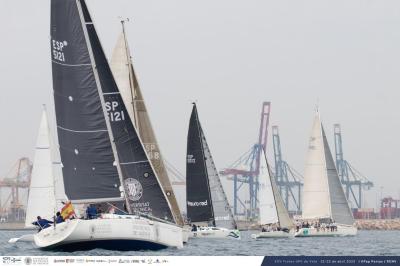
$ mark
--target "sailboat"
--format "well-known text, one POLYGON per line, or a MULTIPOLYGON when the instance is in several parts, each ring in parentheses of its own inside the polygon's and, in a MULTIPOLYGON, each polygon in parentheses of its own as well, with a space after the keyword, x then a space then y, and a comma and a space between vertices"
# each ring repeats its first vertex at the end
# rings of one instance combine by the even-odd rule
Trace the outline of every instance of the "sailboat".
POLYGON ((313 125, 309 144, 305 170, 303 198, 303 207, 302 220, 315 225, 299 229, 296 233, 296 237, 321 236, 353 236, 357 234, 357 229, 354 225, 354 219, 337 172, 321 120, 319 111, 317 109, 313 125))
POLYGON ((110 64, 113 74, 128 112, 130 118, 142 140, 148 156, 156 172, 160 182, 167 196, 175 222, 179 225, 184 225, 181 213, 168 175, 150 119, 142 93, 134 70, 125 30, 125 21, 121 21, 122 27, 122 31, 115 46, 110 64))
POLYGON ((294 224, 289 215, 286 209, 274 177, 272 175, 271 176, 264 149, 261 152, 259 182, 259 212, 260 224, 263 228, 268 227, 268 230, 264 230, 260 233, 251 235, 252 239, 265 238, 282 238, 294 236, 294 224))
POLYGON ((30 186, 29 191, 26 215, 25 220, 25 227, 30 228, 34 228, 31 222, 35 222, 38 215, 48 220, 53 220, 53 216, 55 215, 57 209, 56 205, 54 181, 51 148, 50 132, 48 122, 47 113, 44 105, 43 108, 39 130, 36 145, 30 186))
POLYGON ((197 238, 228 238, 240 239, 240 233, 236 228, 236 224, 225 194, 208 145, 199 120, 196 104, 194 102, 189 125, 187 147, 186 170, 186 189, 187 217, 192 226, 190 237, 197 238))
MULTIPOLYGON (((29 190, 25 221, 25 229, 33 229, 36 227, 31 223, 37 221, 37 216, 40 216, 45 219, 52 221, 56 211, 55 181, 53 173, 51 141, 47 114, 45 104, 43 107, 39 129, 36 143, 33 166, 29 190)), ((34 242, 34 234, 27 234, 17 238, 13 238, 9 240, 9 243, 23 242, 34 242)))
POLYGON ((182 228, 173 223, 173 218, 170 207, 140 138, 131 122, 107 61, 92 20, 84 0, 51 0, 51 38, 53 82, 57 128, 61 159, 65 193, 74 206, 81 205, 96 204, 125 212, 125 215, 107 213, 99 214, 102 219, 69 219, 64 222, 42 230, 33 236, 35 244, 41 249, 57 249, 70 251, 100 248, 115 250, 159 249, 167 247, 182 247, 182 228))

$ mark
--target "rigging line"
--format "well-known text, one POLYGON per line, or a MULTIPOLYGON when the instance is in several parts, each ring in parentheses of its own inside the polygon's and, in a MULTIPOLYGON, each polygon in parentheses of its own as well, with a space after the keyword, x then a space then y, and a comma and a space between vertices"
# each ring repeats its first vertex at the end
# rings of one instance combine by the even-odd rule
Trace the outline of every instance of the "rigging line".
POLYGON ((59 61, 52 60, 53 63, 64 66, 74 67, 87 66, 91 66, 91 64, 68 64, 57 62, 59 61))
POLYGON ((143 163, 147 163, 150 161, 146 160, 142 160, 144 161, 140 161, 132 162, 134 161, 130 162, 120 162, 120 165, 125 165, 134 164, 143 163))
POLYGON ((93 133, 104 132, 108 132, 107 129, 96 130, 88 131, 80 131, 69 129, 59 126, 56 127, 66 131, 77 133, 93 133))

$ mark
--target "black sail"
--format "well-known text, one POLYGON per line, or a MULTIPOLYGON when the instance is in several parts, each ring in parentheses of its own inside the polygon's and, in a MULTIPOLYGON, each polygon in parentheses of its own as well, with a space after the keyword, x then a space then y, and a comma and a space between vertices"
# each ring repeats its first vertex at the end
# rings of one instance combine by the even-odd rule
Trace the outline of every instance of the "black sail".
POLYGON ((157 177, 148 158, 143 145, 129 116, 113 76, 85 3, 81 0, 82 8, 85 15, 85 21, 94 59, 94 63, 98 72, 99 80, 105 103, 105 108, 107 112, 117 152, 125 189, 126 196, 129 200, 129 205, 132 212, 137 212, 150 215, 173 222, 174 220, 168 203, 164 193, 161 188, 157 177))
POLYGON ((114 165, 114 157, 104 114, 92 66, 79 11, 76 0, 51 0, 51 46, 53 83, 57 128, 63 172, 65 191, 70 200, 85 201, 117 199, 121 200, 119 191, 120 181, 117 169, 114 165))
POLYGON ((211 223, 215 226, 214 214, 213 209, 206 163, 206 159, 203 148, 203 136, 198 116, 196 105, 194 103, 190 120, 188 133, 186 167, 186 184, 187 206, 187 215, 190 223, 211 223))
POLYGON ((138 212, 173 221, 172 215, 167 201, 145 152, 143 146, 129 117, 112 74, 84 0, 51 0, 51 32, 53 72, 53 81, 58 131, 65 187, 67 196, 73 200, 113 199, 121 201, 119 187, 122 179, 128 201, 128 209, 130 213, 138 212))

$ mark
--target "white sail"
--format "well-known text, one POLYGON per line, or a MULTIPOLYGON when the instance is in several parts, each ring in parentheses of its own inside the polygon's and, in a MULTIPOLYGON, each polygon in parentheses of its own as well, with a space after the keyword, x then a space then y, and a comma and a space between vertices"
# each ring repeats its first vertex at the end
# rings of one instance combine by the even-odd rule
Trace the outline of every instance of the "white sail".
POLYGON ((200 128, 203 141, 202 140, 205 162, 207 169, 210 190, 214 215, 215 224, 217 227, 221 227, 229 229, 236 229, 236 223, 234 219, 232 211, 229 204, 224 190, 217 170, 209 148, 203 131, 200 128))
POLYGON ((353 224, 354 220, 337 173, 321 121, 319 113, 317 111, 313 126, 309 145, 304 178, 303 205, 303 219, 315 219, 332 218, 336 223, 347 224, 353 224))
POLYGON ((277 209, 276 206, 275 199, 273 191, 269 169, 266 159, 263 152, 261 152, 260 168, 259 179, 259 198, 260 220, 260 224, 263 225, 277 223, 279 222, 277 209))
POLYGON ((25 224, 26 227, 32 227, 31 223, 37 220, 36 216, 40 216, 43 218, 50 219, 54 216, 56 209, 55 202, 54 179, 52 167, 51 144, 47 115, 45 108, 43 108, 42 116, 36 144, 31 180, 29 192, 25 224))

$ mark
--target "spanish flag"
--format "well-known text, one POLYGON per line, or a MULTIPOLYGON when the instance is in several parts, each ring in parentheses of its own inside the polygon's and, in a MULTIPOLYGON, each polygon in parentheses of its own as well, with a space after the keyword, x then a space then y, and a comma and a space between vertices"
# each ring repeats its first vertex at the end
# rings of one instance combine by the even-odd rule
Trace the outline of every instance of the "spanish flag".
POLYGON ((75 216, 75 214, 73 206, 71 202, 67 202, 61 210, 61 216, 62 216, 64 220, 68 219, 74 216, 75 216))

